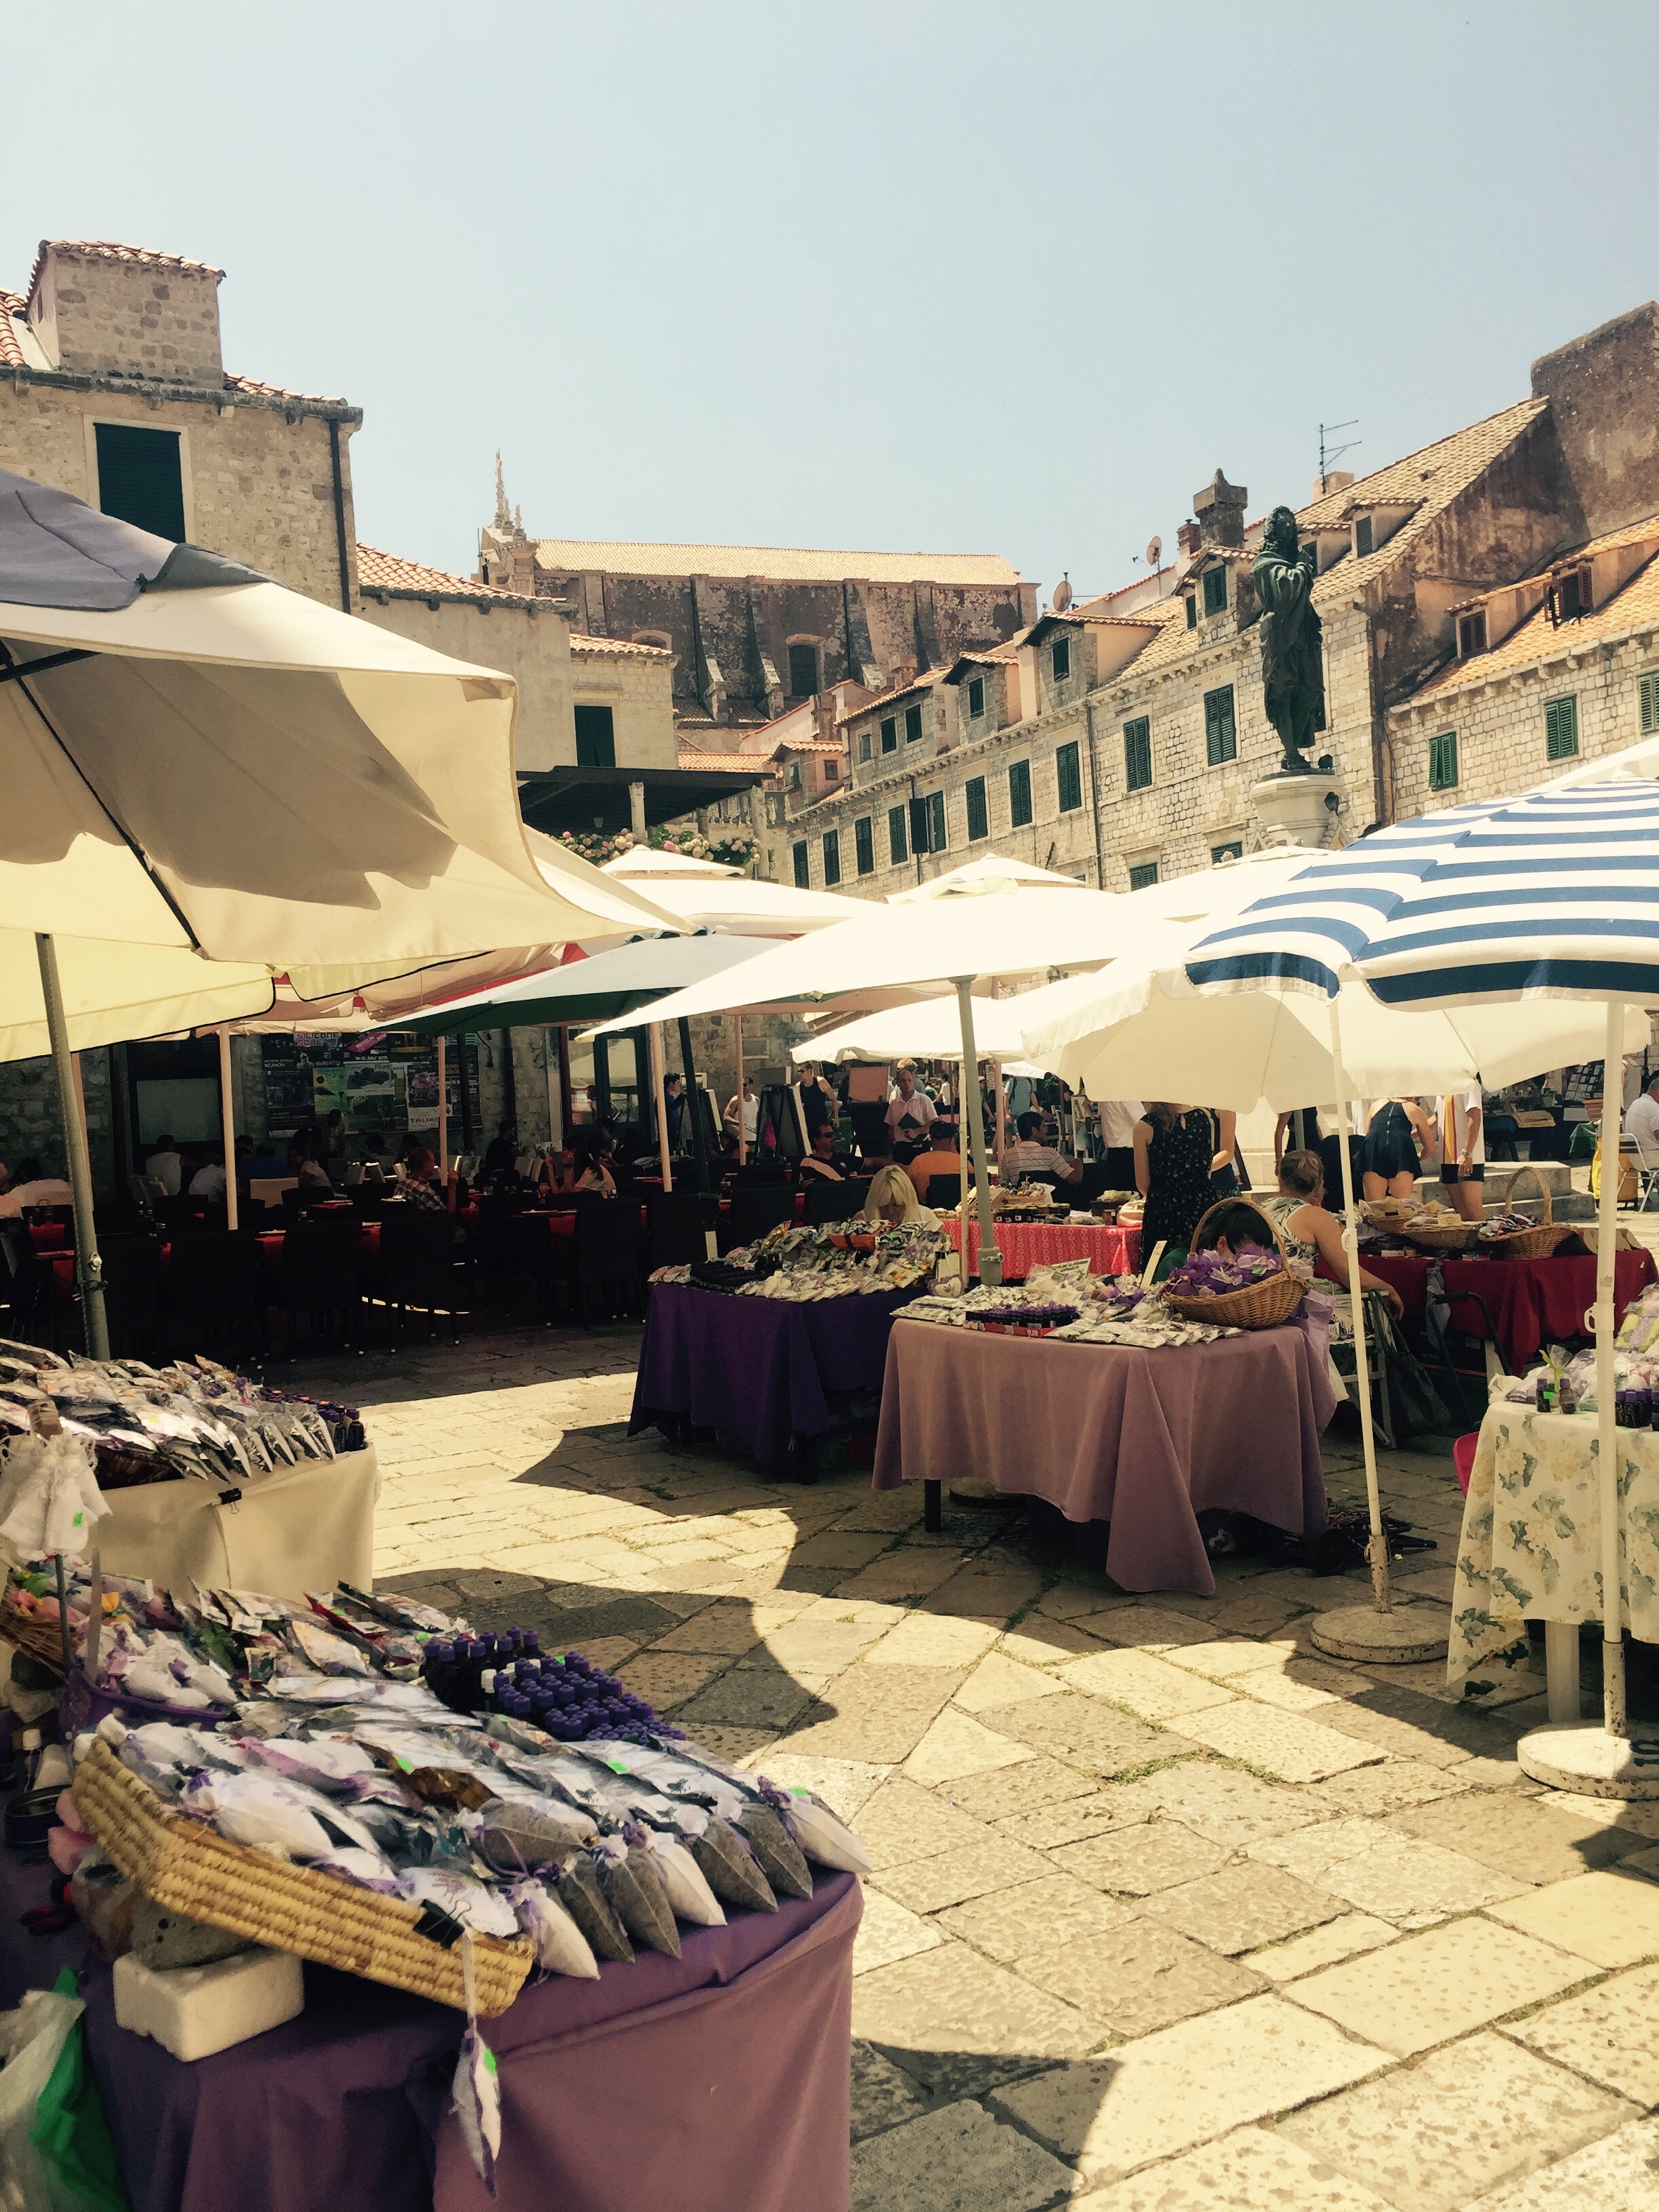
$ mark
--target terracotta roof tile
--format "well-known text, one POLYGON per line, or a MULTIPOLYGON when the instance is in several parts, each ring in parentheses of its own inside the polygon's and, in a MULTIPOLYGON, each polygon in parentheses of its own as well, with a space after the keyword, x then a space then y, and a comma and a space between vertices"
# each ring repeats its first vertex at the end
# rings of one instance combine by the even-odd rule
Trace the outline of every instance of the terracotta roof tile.
POLYGON ((673 657, 669 649, 627 640, 594 636, 572 632, 569 648, 574 655, 590 657, 629 657, 667 660, 673 657))
POLYGON ((416 596, 461 596, 474 599, 495 599, 520 605, 527 603, 520 597, 377 549, 360 542, 357 550, 360 586, 365 590, 388 591, 416 596))
POLYGON ((945 679, 948 671, 945 666, 936 666, 874 694, 836 718, 836 727, 840 727, 868 714, 885 712, 890 706, 915 693, 933 688, 945 679))
POLYGON ((27 301, 22 295, 0 289, 0 366, 20 368, 26 366, 25 358, 12 319, 24 317, 27 313, 27 301))
POLYGON ((282 399, 301 399, 321 402, 325 404, 343 406, 348 404, 339 396, 299 392, 285 387, 279 387, 261 380, 227 372, 223 377, 227 391, 240 392, 254 397, 266 397, 282 399))
MULTIPOLYGON (((1583 615, 1553 626, 1547 608, 1540 605, 1492 650, 1453 661, 1401 703, 1410 706, 1433 696, 1477 687, 1533 664, 1582 652, 1646 628, 1659 629, 1659 556, 1656 555, 1603 604, 1583 615)), ((1644 533, 1654 534, 1658 526, 1653 521, 1574 550, 1584 555, 1612 549, 1644 533)))
POLYGON ((678 751, 678 763, 680 769, 769 775, 774 773, 773 765, 768 756, 735 752, 715 752, 682 747, 678 751))
POLYGON ((222 282, 225 271, 211 265, 173 255, 112 241, 77 241, 42 240, 30 277, 29 294, 33 295, 48 250, 84 258, 175 272, 207 276, 222 282))
POLYGON ((541 567, 554 573, 603 573, 637 575, 702 575, 838 582, 846 578, 874 583, 1016 586, 1022 580, 1017 569, 1000 556, 697 544, 681 544, 538 539, 537 556, 541 567))

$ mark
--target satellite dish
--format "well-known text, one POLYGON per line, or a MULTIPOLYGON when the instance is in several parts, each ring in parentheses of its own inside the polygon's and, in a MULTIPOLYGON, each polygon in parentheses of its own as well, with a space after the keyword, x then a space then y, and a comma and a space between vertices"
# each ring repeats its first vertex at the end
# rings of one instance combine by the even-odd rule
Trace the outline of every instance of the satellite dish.
POLYGON ((1148 543, 1145 556, 1147 566, 1155 571, 1160 566, 1163 549, 1161 538, 1155 536, 1148 543))
POLYGON ((1053 594, 1052 604, 1054 611, 1058 613, 1063 613, 1071 606, 1073 600, 1073 592, 1069 583, 1068 575, 1063 575, 1061 581, 1055 588, 1053 594))

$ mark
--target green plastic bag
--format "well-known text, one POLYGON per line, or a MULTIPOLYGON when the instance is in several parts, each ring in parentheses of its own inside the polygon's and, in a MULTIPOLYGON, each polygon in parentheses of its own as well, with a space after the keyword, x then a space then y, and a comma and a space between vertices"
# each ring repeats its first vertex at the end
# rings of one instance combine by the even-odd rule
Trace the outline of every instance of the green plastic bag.
MULTIPOLYGON (((86 2212, 130 2212, 129 2203, 97 2087, 85 2063, 83 2021, 77 2017, 65 2039, 38 2106, 29 2135, 45 2169, 55 2206, 86 2212)), ((54 1994, 72 1997, 79 1996, 74 1972, 65 1966, 54 1985, 54 1994)))

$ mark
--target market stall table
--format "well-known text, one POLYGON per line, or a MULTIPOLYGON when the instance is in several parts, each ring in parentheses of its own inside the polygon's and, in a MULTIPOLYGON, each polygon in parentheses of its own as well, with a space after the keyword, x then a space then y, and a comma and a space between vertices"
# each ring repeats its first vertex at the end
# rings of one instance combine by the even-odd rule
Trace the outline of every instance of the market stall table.
MULTIPOLYGON (((604 1965, 598 1981, 554 1978, 526 1988, 507 2012, 481 2025, 499 2063, 503 2132, 494 2203, 507 2212, 637 2212, 646 2205, 699 2212, 843 2212, 848 2200, 851 1954, 862 1903, 854 1877, 819 1873, 811 1900, 781 1902, 777 1914, 739 1913, 725 1928, 684 1929, 682 1960, 642 1951, 630 1965, 604 1965)), ((18 1926, 21 1911, 46 1903, 50 1866, 27 1867, 9 1850, 0 1853, 0 1996, 11 2004, 23 1988, 49 1986, 62 1965, 82 1968, 88 2056, 136 2212, 479 2212, 491 2202, 474 2174, 450 2107, 450 2083, 465 2020, 459 2012, 324 1968, 306 1966, 307 2011, 288 2024, 193 2064, 115 2025, 111 1975, 79 1929, 40 1941, 18 1926)))
POLYGON ((195 1479, 142 1484, 104 1492, 111 1510, 98 1525, 101 1564, 111 1573, 149 1578, 168 1589, 238 1588, 303 1601, 308 1591, 331 1589, 343 1581, 366 1589, 372 1583, 374 1509, 380 1486, 377 1452, 371 1444, 330 1460, 305 1459, 231 1488, 195 1479))
POLYGON ((1213 1593, 1215 1584, 1195 1515, 1209 1508, 1241 1511, 1292 1533, 1317 1531, 1326 1516, 1320 1437, 1338 1402, 1330 1378, 1325 1323, 1304 1310, 1288 1324, 1193 1345, 1152 1348, 1028 1338, 899 1319, 890 1336, 873 1480, 878 1489, 981 1476, 1006 1492, 1044 1498, 1073 1522, 1110 1522, 1105 1567, 1125 1589, 1213 1593))
MULTIPOLYGON (((1407 1322, 1422 1319, 1428 1270, 1438 1263, 1449 1297, 1455 1302, 1462 1292, 1476 1291, 1490 1310, 1506 1362, 1517 1373, 1533 1363, 1543 1344, 1586 1334, 1585 1316, 1595 1302, 1595 1260, 1592 1254, 1532 1260, 1422 1255, 1388 1256, 1361 1252, 1362 1267, 1400 1292, 1407 1322)), ((1659 1278, 1651 1252, 1641 1248, 1615 1255, 1615 1310, 1620 1317, 1646 1286, 1659 1278)), ((1460 1330, 1483 1339, 1487 1332, 1480 1309, 1467 1300, 1453 1309, 1452 1325, 1460 1330)))
MULTIPOLYGON (((996 1226, 996 1244, 1002 1255, 1004 1281, 1024 1280, 1036 1267, 1086 1257, 1092 1272, 1112 1277, 1138 1269, 1141 1237, 1139 1229, 1080 1223, 1070 1224, 1062 1219, 1053 1223, 1002 1222, 996 1226)), ((980 1236, 977 1219, 969 1219, 967 1273, 971 1276, 977 1271, 980 1236)), ((945 1218, 940 1225, 953 1249, 961 1250, 962 1226, 958 1218, 945 1218)))
MULTIPOLYGON (((1498 1681, 1527 1667, 1526 1620, 1545 1621, 1551 1720, 1579 1719, 1577 1626, 1602 1620, 1595 1414, 1539 1413, 1531 1406, 1499 1398, 1491 1402, 1481 1425, 1471 1474, 1456 1562, 1448 1668, 1449 1687, 1498 1681)), ((1659 1433, 1650 1429, 1620 1429, 1620 1486, 1624 1496, 1625 1603, 1631 1635, 1645 1643, 1659 1643, 1659 1433)))
POLYGON ((650 1289, 629 1433, 678 1417, 740 1437, 762 1468, 784 1465, 793 1437, 815 1438, 830 1427, 830 1394, 881 1388, 892 1317, 915 1291, 870 1291, 806 1302, 726 1294, 679 1284, 654 1283, 650 1289))

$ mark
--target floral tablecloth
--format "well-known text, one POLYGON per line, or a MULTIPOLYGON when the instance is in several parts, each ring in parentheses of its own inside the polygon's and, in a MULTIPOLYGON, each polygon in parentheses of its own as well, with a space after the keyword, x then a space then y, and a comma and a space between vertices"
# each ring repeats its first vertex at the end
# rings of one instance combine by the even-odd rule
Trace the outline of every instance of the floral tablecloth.
MULTIPOLYGON (((1024 1280, 1036 1267, 1086 1256, 1092 1272, 1113 1277, 1138 1268, 1140 1241, 1139 1231, 1093 1224, 1061 1224, 1007 1223, 998 1225, 995 1240, 1003 1259, 1003 1279, 1007 1281, 1024 1280)), ((979 1243, 978 1221, 970 1219, 967 1271, 970 1275, 976 1270, 979 1243)), ((961 1250, 961 1223, 949 1218, 940 1224, 952 1249, 961 1250)))
MULTIPOLYGON (((1527 1665, 1526 1619, 1598 1623, 1602 1618, 1595 1415, 1541 1413, 1500 1398, 1489 1407, 1480 1432, 1458 1550, 1448 1665, 1449 1686, 1459 1690, 1495 1683, 1527 1665)), ((1620 1489, 1625 1517, 1624 1594, 1629 1632, 1641 1641, 1659 1643, 1659 1432, 1650 1430, 1619 1431, 1620 1489)))

